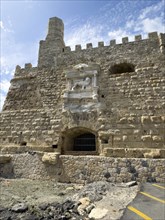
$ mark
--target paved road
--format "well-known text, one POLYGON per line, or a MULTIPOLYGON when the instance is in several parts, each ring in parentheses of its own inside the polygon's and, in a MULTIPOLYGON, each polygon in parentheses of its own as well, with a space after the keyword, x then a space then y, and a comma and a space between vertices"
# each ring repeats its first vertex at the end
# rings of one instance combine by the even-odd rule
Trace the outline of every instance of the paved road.
POLYGON ((124 213, 123 218, 122 216, 121 220, 165 220, 165 184, 160 184, 158 183, 154 184, 148 183, 144 183, 146 184, 142 184, 140 191, 136 197, 131 204, 130 203, 124 213))

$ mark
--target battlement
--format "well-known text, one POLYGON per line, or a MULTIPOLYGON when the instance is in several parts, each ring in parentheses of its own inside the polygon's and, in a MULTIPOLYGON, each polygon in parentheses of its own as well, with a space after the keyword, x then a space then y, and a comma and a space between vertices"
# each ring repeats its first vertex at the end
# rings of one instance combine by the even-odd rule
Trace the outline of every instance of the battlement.
POLYGON ((75 49, 73 51, 70 46, 65 46, 64 37, 64 25, 62 20, 56 17, 54 17, 49 19, 48 30, 47 36, 46 36, 45 40, 41 40, 40 43, 39 53, 38 60, 38 67, 41 68, 46 67, 55 66, 59 65, 57 60, 61 54, 61 56, 66 53, 68 54, 73 52, 76 53, 83 51, 83 53, 88 53, 94 51, 99 50, 103 51, 104 49, 109 51, 113 50, 113 54, 118 53, 117 49, 118 50, 125 56, 125 52, 128 51, 132 51, 132 50, 136 53, 137 53, 139 48, 140 48, 140 54, 143 49, 143 53, 148 52, 160 53, 165 53, 165 34, 159 34, 155 32, 148 33, 148 38, 144 39, 143 39, 141 35, 137 35, 134 37, 134 41, 130 41, 128 37, 123 37, 122 39, 122 43, 117 43, 115 39, 111 40, 110 39, 109 45, 106 45, 103 41, 99 42, 97 47, 93 47, 93 43, 88 43, 87 42, 85 50, 81 45, 82 44, 75 45, 75 49))
POLYGON ((31 63, 26 63, 24 66, 24 68, 22 68, 18 65, 16 66, 14 74, 14 79, 22 77, 26 77, 28 76, 30 77, 35 76, 35 73, 37 69, 37 67, 33 67, 31 63))
POLYGON ((161 33, 160 32, 159 36, 157 32, 151 32, 149 33, 148 34, 148 38, 142 38, 142 35, 137 35, 134 37, 134 41, 129 41, 129 37, 123 37, 122 39, 122 43, 117 43, 115 39, 111 40, 110 39, 109 45, 105 45, 105 43, 103 41, 99 42, 97 47, 93 47, 93 45, 92 43, 88 43, 86 44, 86 48, 82 49, 82 48, 81 44, 75 45, 75 49, 73 50, 72 51, 70 46, 66 46, 64 49, 64 52, 76 51, 87 50, 95 48, 102 48, 113 47, 117 45, 117 46, 121 45, 121 46, 125 44, 137 44, 137 46, 140 41, 145 41, 146 43, 148 42, 155 41, 159 42, 160 47, 165 47, 165 34, 161 33))

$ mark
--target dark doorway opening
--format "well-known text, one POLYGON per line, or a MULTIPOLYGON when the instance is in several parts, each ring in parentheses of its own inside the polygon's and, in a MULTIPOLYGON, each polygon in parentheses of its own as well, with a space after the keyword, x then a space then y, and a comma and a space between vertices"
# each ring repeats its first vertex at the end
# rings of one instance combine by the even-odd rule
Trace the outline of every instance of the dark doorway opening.
POLYGON ((74 138, 73 151, 96 151, 96 146, 95 135, 91 133, 84 133, 86 134, 82 134, 78 136, 77 136, 74 138))

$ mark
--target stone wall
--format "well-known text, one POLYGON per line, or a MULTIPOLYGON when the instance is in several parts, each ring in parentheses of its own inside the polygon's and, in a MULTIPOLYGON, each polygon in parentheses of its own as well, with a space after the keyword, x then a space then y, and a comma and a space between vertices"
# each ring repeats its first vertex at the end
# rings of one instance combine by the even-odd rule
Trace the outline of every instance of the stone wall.
POLYGON ((118 157, 145 157, 144 153, 152 153, 152 149, 159 149, 155 157, 164 158, 165 134, 165 117, 164 113, 165 103, 165 81, 164 74, 165 70, 164 61, 165 34, 149 33, 148 39, 142 39, 141 36, 135 36, 135 41, 131 42, 126 38, 123 38, 121 44, 117 44, 112 40, 108 46, 104 46, 104 42, 99 42, 97 47, 93 49, 92 44, 87 44, 87 49, 81 49, 81 45, 76 45, 75 51, 71 51, 69 47, 66 47, 63 41, 63 24, 61 20, 57 18, 51 18, 49 22, 49 30, 45 41, 41 41, 39 53, 38 66, 33 68, 31 64, 25 64, 24 68, 17 66, 7 96, 3 109, 0 115, 0 149, 4 152, 10 147, 23 145, 48 151, 52 151, 65 153, 67 147, 66 140, 70 140, 74 138, 76 134, 84 132, 90 132, 94 134, 96 138, 96 144, 97 154, 118 157), (82 98, 80 89, 74 91, 80 95, 70 101, 70 106, 77 105, 78 109, 74 113, 71 108, 65 110, 65 98, 68 80, 67 72, 74 73, 81 78, 84 73, 90 69, 94 72, 93 67, 97 67, 97 85, 93 90, 96 96, 90 96, 86 98, 82 98), (89 109, 81 110, 81 107, 92 103, 93 109, 89 109), (75 66, 82 64, 87 66, 84 70, 80 68, 75 70, 75 66), (117 66, 119 72, 114 71, 117 66))
POLYGON ((4 178, 20 178, 41 179, 47 179, 52 178, 56 180, 58 180, 58 176, 60 175, 61 170, 59 165, 54 166, 50 164, 46 163, 43 163, 42 160, 43 154, 37 153, 35 153, 29 150, 29 151, 25 153, 7 154, 0 155, 0 176, 4 178), (6 161, 8 160, 5 158, 10 158, 10 160, 6 161))
POLYGON ((56 163, 54 165, 49 163, 48 161, 42 163, 43 153, 33 153, 29 151, 29 152, 21 154, 14 154, 9 156, 11 157, 10 161, 3 158, 3 162, 0 156, 0 173, 1 177, 13 178, 22 178, 41 179, 39 178, 47 179, 52 178, 58 181, 76 183, 87 183, 95 181, 104 180, 115 183, 116 182, 126 182, 134 180, 139 181, 160 182, 164 182, 165 164, 165 159, 157 159, 121 158, 117 158, 94 156, 63 156, 57 157, 56 163))

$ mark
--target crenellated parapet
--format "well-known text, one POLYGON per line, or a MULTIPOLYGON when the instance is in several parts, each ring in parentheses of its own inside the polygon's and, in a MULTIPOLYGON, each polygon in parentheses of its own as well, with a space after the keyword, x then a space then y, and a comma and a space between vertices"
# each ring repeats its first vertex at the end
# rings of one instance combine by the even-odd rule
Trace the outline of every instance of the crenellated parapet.
POLYGON ((36 74, 37 67, 33 67, 31 63, 26 63, 24 67, 25 68, 22 68, 18 65, 16 66, 14 74, 14 79, 18 78, 27 77, 34 77, 36 74))
MULTIPOLYGON (((157 32, 150 32, 152 33, 148 33, 148 38, 143 38, 142 35, 137 35, 134 37, 134 41, 129 41, 129 37, 123 37, 122 39, 122 43, 117 43, 115 39, 110 40, 109 45, 105 45, 105 43, 103 41, 99 42, 97 47, 93 47, 93 44, 91 43, 87 43, 85 48, 83 50, 81 44, 75 45, 75 50, 72 50, 74 51, 89 50, 99 48, 103 48, 101 49, 109 47, 111 48, 115 46, 121 46, 127 44, 131 44, 129 45, 136 44, 138 48, 138 43, 142 42, 140 41, 146 41, 144 42, 149 43, 153 41, 159 42, 160 50, 163 53, 165 45, 165 34, 160 33, 159 36, 157 32)), ((66 46, 64 49, 64 52, 68 52, 72 51, 71 48, 70 46, 66 46)))

